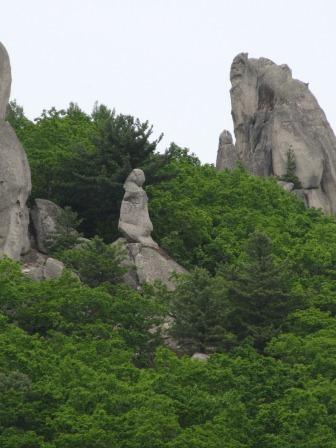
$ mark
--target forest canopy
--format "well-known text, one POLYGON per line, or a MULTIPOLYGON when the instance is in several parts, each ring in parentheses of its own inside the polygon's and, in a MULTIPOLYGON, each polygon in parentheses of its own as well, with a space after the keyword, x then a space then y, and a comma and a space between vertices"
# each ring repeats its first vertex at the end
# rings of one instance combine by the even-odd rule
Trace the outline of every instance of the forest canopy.
POLYGON ((299 199, 279 187, 276 178, 251 177, 241 165, 233 170, 218 171, 211 165, 203 164, 186 149, 173 144, 162 154, 158 152, 159 135, 155 137, 150 124, 97 105, 90 116, 73 103, 65 111, 47 110, 35 121, 28 120, 20 106, 12 102, 8 116, 26 150, 31 167, 34 187, 31 198, 42 197, 71 208, 83 220, 79 229, 91 240, 82 252, 72 249, 59 252, 69 267, 59 279, 36 282, 22 275, 19 263, 6 259, 0 260, 0 446, 6 448, 317 448, 336 447, 335 367, 336 363, 336 220, 318 210, 306 208, 299 199), (123 180, 132 168, 144 168, 155 241, 190 272, 177 278, 177 290, 168 292, 160 283, 136 291, 123 284, 120 263, 123 255, 108 244, 116 239, 123 180), (177 341, 176 353, 166 346, 162 335, 157 330, 168 317, 174 319, 169 335, 177 341), (208 362, 202 362, 190 357, 197 351, 209 354, 208 362))

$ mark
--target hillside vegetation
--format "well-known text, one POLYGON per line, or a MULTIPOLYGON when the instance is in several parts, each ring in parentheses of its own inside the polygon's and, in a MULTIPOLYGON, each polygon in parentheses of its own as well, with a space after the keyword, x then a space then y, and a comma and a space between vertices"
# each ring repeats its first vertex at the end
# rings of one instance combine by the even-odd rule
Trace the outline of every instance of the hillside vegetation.
POLYGON ((47 198, 73 209, 83 220, 80 228, 86 237, 97 236, 84 252, 61 250, 59 256, 76 262, 82 282, 68 270, 60 279, 35 282, 21 275, 19 264, 7 259, 0 261, 0 446, 6 448, 336 448, 336 221, 317 210, 307 208, 294 196, 282 190, 274 180, 249 176, 242 167, 218 173, 212 165, 204 165, 185 149, 172 144, 165 154, 158 154, 150 125, 98 106, 90 117, 73 104, 67 111, 46 111, 34 122, 27 119, 20 107, 13 102, 8 117, 24 145, 31 165, 35 197, 47 198), (130 170, 137 167, 145 170, 155 239, 170 255, 189 270, 190 274, 177 278, 177 290, 171 293, 159 284, 134 291, 122 283, 118 264, 121 255, 106 245, 116 238, 123 181, 130 170), (181 345, 177 355, 166 347, 156 329, 168 315, 175 317, 170 333, 181 345), (199 351, 212 355, 207 362, 194 361, 189 355, 199 351), (115 273, 109 275, 111 265, 115 273))

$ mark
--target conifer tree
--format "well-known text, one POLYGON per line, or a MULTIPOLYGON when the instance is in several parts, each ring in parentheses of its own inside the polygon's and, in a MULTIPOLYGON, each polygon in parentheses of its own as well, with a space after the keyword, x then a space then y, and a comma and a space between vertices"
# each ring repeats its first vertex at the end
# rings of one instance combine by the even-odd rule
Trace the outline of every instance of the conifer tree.
POLYGON ((293 183, 295 189, 301 189, 302 187, 301 183, 299 179, 296 174, 296 161, 295 154, 292 148, 291 144, 290 147, 288 151, 287 152, 286 173, 282 176, 281 176, 280 180, 293 183))
POLYGON ((272 250, 272 241, 264 234, 255 231, 249 238, 246 250, 246 259, 228 281, 228 297, 233 309, 229 317, 229 329, 241 341, 248 337, 252 338, 256 348, 262 349, 267 341, 277 334, 287 315, 293 308, 299 306, 298 298, 292 297, 290 277, 283 264, 279 264, 274 261, 272 250))

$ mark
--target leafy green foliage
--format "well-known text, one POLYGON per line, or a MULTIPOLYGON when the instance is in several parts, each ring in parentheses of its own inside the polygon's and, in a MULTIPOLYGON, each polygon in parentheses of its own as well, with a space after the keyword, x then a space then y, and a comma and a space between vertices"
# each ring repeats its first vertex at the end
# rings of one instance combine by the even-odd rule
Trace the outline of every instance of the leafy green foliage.
POLYGON ((171 306, 174 323, 172 334, 180 343, 185 350, 207 352, 228 350, 238 343, 248 339, 257 349, 262 350, 267 342, 279 333, 289 313, 302 305, 302 300, 298 294, 292 290, 292 279, 285 266, 274 263, 272 251, 272 243, 266 235, 256 232, 251 234, 247 243, 246 254, 246 259, 232 269, 224 270, 212 278, 204 269, 197 269, 190 275, 186 275, 180 278, 177 283, 177 289, 172 293, 171 306))
POLYGON ((174 319, 174 322, 171 333, 179 342, 184 351, 191 353, 198 352, 206 352, 221 351, 230 348, 235 339, 234 335, 228 330, 228 317, 230 313, 230 305, 227 296, 227 286, 223 278, 219 276, 212 277, 203 269, 197 269, 190 275, 184 275, 177 279, 177 289, 171 294, 171 313, 174 319))
MULTIPOLYGON (((334 448, 336 439, 335 373, 336 369, 336 220, 316 210, 308 210, 293 196, 282 190, 272 178, 266 179, 249 176, 241 167, 231 171, 217 172, 211 165, 202 165, 196 157, 174 144, 162 155, 156 153, 157 140, 151 141, 152 127, 128 116, 117 115, 104 106, 97 106, 90 116, 73 104, 65 111, 49 110, 33 123, 27 119, 19 105, 12 103, 7 115, 27 150, 33 172, 34 194, 70 206, 84 218, 82 229, 88 234, 101 236, 78 248, 62 252, 67 265, 77 271, 83 282, 67 271, 59 279, 35 282, 21 275, 19 264, 6 259, 0 261, 0 446, 6 448, 220 448, 334 448), (145 285, 140 292, 119 284, 121 255, 115 246, 105 245, 100 238, 114 239, 124 178, 135 165, 144 168, 147 174, 150 211, 157 241, 176 259, 193 272, 177 279, 177 290, 169 293, 161 286, 145 285), (199 362, 187 356, 178 356, 163 346, 159 329, 170 310, 174 316, 173 333, 183 346, 184 352, 205 351, 212 353, 208 362, 199 362)), ((295 165, 289 157, 288 174, 295 173, 295 165)))
POLYGON ((271 240, 266 235, 255 232, 249 238, 246 251, 247 260, 241 263, 235 271, 229 274, 228 286, 228 295, 232 310, 229 316, 229 323, 228 327, 237 337, 239 341, 249 337, 257 349, 262 349, 267 341, 279 333, 283 323, 290 312, 300 307, 300 297, 291 291, 292 280, 284 265, 276 264, 273 259, 271 240))
POLYGON ((55 230, 48 235, 45 244, 47 248, 49 253, 56 253, 73 247, 80 242, 81 234, 77 230, 82 220, 78 216, 76 212, 72 211, 70 207, 66 207, 60 210, 55 222, 56 226, 55 230))
POLYGON ((33 123, 25 117, 22 108, 15 103, 11 103, 6 116, 15 129, 27 153, 31 168, 33 189, 32 196, 50 199, 63 207, 70 206, 82 219, 81 229, 89 238, 97 234, 110 242, 116 237, 120 206, 124 192, 122 186, 127 176, 133 168, 143 168, 148 174, 148 178, 155 180, 157 169, 167 163, 167 156, 155 153, 156 147, 162 136, 152 140, 153 127, 147 122, 143 122, 128 115, 117 114, 103 105, 96 105, 91 115, 86 114, 75 104, 71 103, 67 110, 52 109, 44 112, 33 123))
POLYGON ((118 244, 105 244, 102 239, 97 236, 91 240, 79 244, 79 247, 66 250, 57 256, 64 262, 66 266, 74 270, 84 283, 92 287, 96 287, 104 283, 111 285, 122 282, 122 278, 126 271, 122 264, 126 256, 125 249, 118 244))

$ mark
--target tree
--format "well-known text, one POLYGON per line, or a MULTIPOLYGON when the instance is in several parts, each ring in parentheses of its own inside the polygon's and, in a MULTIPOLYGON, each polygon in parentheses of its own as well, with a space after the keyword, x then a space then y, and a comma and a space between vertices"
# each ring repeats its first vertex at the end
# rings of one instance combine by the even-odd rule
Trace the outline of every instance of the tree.
POLYGON ((248 241, 246 251, 246 260, 239 265, 235 270, 227 275, 228 298, 233 309, 228 318, 229 328, 237 337, 240 342, 249 337, 257 348, 262 350, 267 342, 279 332, 288 314, 294 309, 300 307, 300 299, 291 292, 291 279, 283 264, 275 263, 272 251, 272 241, 264 234, 254 231, 248 241))
POLYGON ((190 353, 199 351, 206 352, 221 351, 228 348, 232 345, 234 338, 228 330, 229 303, 227 299, 225 283, 223 278, 218 276, 212 278, 205 269, 196 268, 193 273, 183 276, 177 278, 177 288, 171 295, 171 314, 174 320, 173 326, 171 332, 173 336, 178 340, 182 349, 190 353))
POLYGON ((141 168, 145 169, 148 164, 160 163, 160 156, 154 156, 157 145, 161 139, 161 136, 154 140, 150 140, 154 129, 147 122, 143 122, 130 116, 118 114, 114 111, 108 111, 105 107, 101 106, 93 112, 93 118, 96 131, 92 137, 93 149, 89 151, 81 147, 75 148, 68 164, 63 166, 63 178, 59 185, 58 191, 60 197, 83 217, 82 229, 87 236, 92 236, 98 234, 106 240, 110 242, 114 240, 118 234, 118 223, 120 206, 124 192, 123 184, 130 171, 134 168, 141 168))
POLYGON ((292 149, 292 145, 290 145, 290 147, 288 151, 287 152, 286 173, 282 176, 281 175, 280 180, 293 183, 295 189, 301 189, 302 187, 301 183, 299 179, 296 174, 296 160, 294 150, 292 149))
POLYGON ((58 255, 60 259, 64 262, 66 266, 74 270, 79 276, 84 283, 92 287, 98 286, 104 283, 113 284, 120 283, 124 274, 127 269, 121 265, 125 259, 126 253, 124 248, 117 244, 113 245, 104 243, 102 239, 97 236, 90 241, 81 243, 79 247, 66 250, 58 255))

